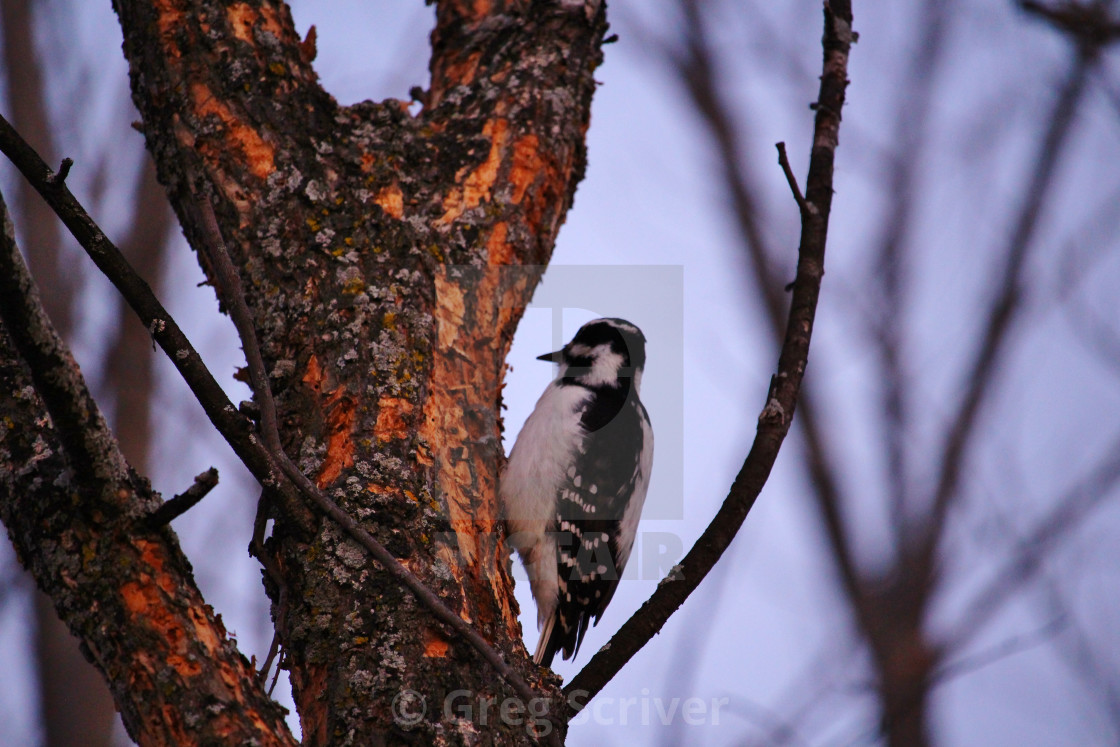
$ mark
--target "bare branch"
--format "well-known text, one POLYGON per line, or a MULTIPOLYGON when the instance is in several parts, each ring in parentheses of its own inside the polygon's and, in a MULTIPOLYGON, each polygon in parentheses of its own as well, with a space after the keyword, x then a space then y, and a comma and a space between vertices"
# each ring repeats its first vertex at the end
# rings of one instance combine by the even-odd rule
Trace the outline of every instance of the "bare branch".
POLYGON ((222 241, 213 210, 206 200, 198 203, 207 249, 245 351, 257 399, 262 412, 264 446, 245 427, 246 422, 231 405, 185 336, 151 291, 67 189, 57 181, 26 142, 0 116, 0 147, 51 205, 93 259, 145 322, 206 410, 210 419, 262 484, 298 490, 363 546, 387 571, 412 592, 441 621, 462 636, 512 686, 525 703, 538 695, 484 638, 425 586, 422 581, 395 559, 389 551, 334 502, 325 496, 290 460, 282 450, 271 393, 252 322, 240 290, 240 281, 222 241))
POLYGON ((147 524, 153 528, 167 524, 195 506, 218 484, 218 470, 212 467, 194 478, 194 483, 187 490, 165 502, 147 517, 147 524))
POLYGON ((1036 524, 1034 529, 1019 544, 1018 552, 998 571, 992 581, 975 597, 973 602, 957 619, 952 630, 944 638, 943 649, 947 651, 960 651, 989 622, 1011 595, 1015 593, 1041 569, 1043 560, 1052 548, 1069 535, 1103 500, 1111 495, 1120 481, 1120 438, 1116 438, 1106 452, 1109 456, 1088 475, 1065 493, 1051 512, 1036 524))
MULTIPOLYGON (((685 18, 686 53, 675 52, 666 46, 664 50, 674 61, 676 70, 709 130, 719 152, 719 159, 724 167, 723 179, 731 199, 734 218, 749 258, 755 288, 760 298, 776 344, 782 340, 786 298, 783 289, 785 281, 770 265, 771 250, 766 245, 758 219, 757 201, 745 168, 739 132, 729 106, 720 93, 712 51, 696 0, 678 0, 685 18)), ((840 509, 842 498, 840 485, 828 456, 810 389, 806 387, 799 395, 800 431, 805 443, 813 492, 842 582, 849 597, 854 601, 860 598, 860 581, 840 509)), ((856 613, 863 614, 857 602, 856 613)))
POLYGON ((778 161, 785 175, 796 202, 803 216, 810 213, 814 209, 805 199, 801 192, 796 179, 789 162, 784 141, 780 142, 775 144, 778 152, 778 161))
POLYGON ((1053 175, 1084 93, 1089 72, 1096 59, 1079 53, 1050 115, 1046 131, 1036 152, 1033 172, 1024 191, 1024 200, 1003 253, 1004 261, 995 276, 1003 279, 999 291, 989 307, 979 345, 964 380, 966 388, 958 411, 946 434, 939 461, 939 478, 931 501, 929 522, 923 529, 923 537, 914 556, 919 573, 928 578, 933 572, 934 557, 942 537, 948 510, 955 497, 964 464, 966 449, 975 433, 979 414, 990 393, 1021 308, 1022 296, 1022 278, 1028 255, 1048 196, 1053 185, 1053 175))
POLYGON ((116 690, 116 702, 132 738, 155 743, 191 744, 196 740, 215 743, 293 744, 278 706, 255 687, 255 676, 193 584, 185 558, 167 529, 153 531, 135 520, 158 500, 147 482, 128 469, 69 352, 46 317, 18 248, 0 195, 0 342, 0 376, 8 396, 0 399, 5 420, 24 423, 4 434, 4 452, 10 464, 0 485, 0 513, 11 538, 41 587, 51 591, 55 610, 86 643, 86 652, 105 675, 134 686, 116 690), (192 662, 182 667, 166 665, 171 660, 192 662), (176 717, 169 718, 169 702, 175 702, 176 717))
POLYGON ((229 400, 193 346, 144 280, 137 275, 118 248, 111 242, 65 186, 52 183, 53 173, 6 119, 0 116, 0 149, 12 162, 52 208, 96 264, 124 297, 183 378, 215 427, 254 476, 263 484, 277 488, 284 501, 284 507, 305 530, 310 525, 308 516, 295 491, 278 483, 279 471, 275 469, 268 451, 253 435, 252 425, 229 400))
POLYGON ((583 707, 656 633, 696 588, 730 545, 763 487, 790 426, 805 369, 824 265, 828 220, 831 208, 833 163, 838 140, 840 119, 847 83, 847 62, 852 39, 850 3, 843 1, 825 4, 824 70, 821 79, 806 197, 817 209, 816 213, 803 216, 798 268, 794 286, 784 344, 753 445, 720 510, 685 557, 659 585, 655 592, 565 688, 573 714, 583 707))
POLYGON ((275 458, 284 454, 278 427, 277 413, 251 315, 246 305, 239 275, 234 267, 224 243, 212 205, 206 197, 198 197, 195 202, 204 243, 202 248, 213 270, 219 296, 229 312, 242 344, 248 367, 251 385, 256 403, 260 410, 261 434, 267 447, 275 458))

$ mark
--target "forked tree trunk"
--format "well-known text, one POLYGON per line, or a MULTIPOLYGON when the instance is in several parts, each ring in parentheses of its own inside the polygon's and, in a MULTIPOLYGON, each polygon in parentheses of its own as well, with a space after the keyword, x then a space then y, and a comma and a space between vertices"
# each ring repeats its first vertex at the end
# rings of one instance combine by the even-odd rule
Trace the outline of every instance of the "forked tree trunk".
MULTIPOLYGON (((201 244, 195 201, 210 198, 241 278, 277 399, 285 448, 302 469, 547 695, 557 695, 557 681, 542 678, 524 651, 495 508, 496 480, 502 455, 498 409, 507 349, 583 173, 590 102, 606 24, 604 10, 596 0, 446 0, 437 4, 430 86, 418 115, 399 101, 340 107, 319 85, 285 4, 274 2, 116 0, 137 104, 150 150, 189 240, 201 244)), ((528 728, 516 708, 504 719, 498 706, 513 693, 471 648, 453 636, 330 520, 318 518, 307 533, 269 502, 275 524, 266 548, 280 575, 267 583, 307 744, 464 743, 524 744, 528 728), (422 719, 394 718, 394 699, 408 689, 424 700, 422 719)), ((129 729, 142 744, 198 737, 208 710, 185 696, 179 712, 171 685, 127 676, 128 667, 112 659, 139 656, 59 598, 67 593, 44 565, 37 575, 109 676, 129 729), (147 706, 142 690, 163 688, 166 709, 147 706)), ((110 590, 104 606, 121 605, 117 626, 148 625, 167 610, 205 622, 210 613, 180 587, 193 586, 166 530, 147 542, 171 543, 166 559, 146 544, 129 556, 155 594, 118 600, 110 590)), ((246 726, 284 742, 272 711, 251 695, 239 713, 246 726)), ((233 661, 216 676, 228 686, 217 700, 236 703, 250 685, 233 661)), ((181 663, 168 682, 207 676, 181 663)), ((187 636, 220 633, 220 622, 210 621, 187 636)), ((407 717, 420 713, 419 700, 409 695, 407 717)), ((201 650, 230 652, 207 637, 201 650)), ((27 521, 16 521, 10 532, 30 531, 27 521)), ((115 541, 141 545, 123 533, 115 541)))

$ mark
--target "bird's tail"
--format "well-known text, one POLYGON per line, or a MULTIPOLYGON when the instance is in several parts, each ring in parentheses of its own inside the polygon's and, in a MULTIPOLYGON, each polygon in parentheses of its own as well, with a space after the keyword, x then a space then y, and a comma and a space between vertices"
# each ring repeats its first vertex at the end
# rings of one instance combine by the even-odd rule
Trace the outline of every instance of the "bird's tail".
POLYGON ((550 667, 556 650, 555 644, 551 642, 552 634, 558 613, 554 610, 542 627, 538 645, 534 654, 533 659, 535 663, 541 666, 550 667))

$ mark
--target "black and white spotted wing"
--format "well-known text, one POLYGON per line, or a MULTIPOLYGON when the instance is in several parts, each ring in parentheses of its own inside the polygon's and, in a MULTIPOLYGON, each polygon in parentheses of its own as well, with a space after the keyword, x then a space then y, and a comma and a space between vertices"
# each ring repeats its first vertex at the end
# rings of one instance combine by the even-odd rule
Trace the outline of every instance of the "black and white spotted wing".
MULTIPOLYGON (((631 389, 630 380, 623 380, 619 387, 595 387, 595 405, 582 413, 581 423, 585 431, 582 449, 559 489, 555 524, 559 590, 556 619, 544 652, 544 661, 549 663, 556 651, 562 651, 565 659, 575 656, 590 623, 597 623, 614 593, 630 553, 634 533, 621 531, 625 519, 638 520, 630 501, 637 492, 644 497, 644 484, 639 491, 638 485, 648 480, 648 474, 643 474, 642 457, 644 440, 649 440, 648 448, 652 449, 652 437, 644 407, 631 389)), ((568 386, 585 386, 573 380, 568 386)))

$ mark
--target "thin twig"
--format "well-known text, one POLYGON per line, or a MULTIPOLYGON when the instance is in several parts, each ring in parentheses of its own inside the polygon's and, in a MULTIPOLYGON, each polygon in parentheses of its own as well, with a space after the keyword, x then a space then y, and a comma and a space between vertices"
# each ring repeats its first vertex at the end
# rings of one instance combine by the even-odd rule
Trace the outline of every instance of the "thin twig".
MULTIPOLYGON (((33 550, 47 538, 76 524, 80 533, 94 525, 113 534, 135 526, 144 535, 143 519, 133 522, 130 517, 155 498, 148 484, 128 469, 115 441, 88 392, 76 363, 49 323, 12 238, 11 224, 0 196, 3 229, 0 233, 0 311, 31 309, 28 328, 10 329, 19 317, 5 314, 0 330, 4 333, 6 379, 21 387, 31 381, 42 402, 33 405, 35 420, 46 408, 51 423, 32 425, 42 443, 42 456, 53 461, 47 463, 47 472, 31 463, 24 481, 68 467, 70 474, 63 496, 73 493, 85 499, 79 510, 62 518, 62 525, 45 514, 36 519, 23 512, 24 524, 21 530, 9 523, 14 535, 23 534, 22 550, 33 550), (21 350, 20 337, 30 337, 32 345, 21 350)), ((181 671, 161 685, 159 698, 173 698, 184 687, 236 689, 242 696, 243 713, 251 717, 243 727, 226 723, 223 733, 242 731, 241 742, 291 743, 291 738, 274 705, 259 692, 248 692, 252 680, 242 658, 220 645, 188 672, 181 671)), ((99 578, 135 579, 142 591, 152 580, 144 569, 160 569, 159 586, 170 592, 172 585, 185 596, 163 610, 175 630, 184 625, 208 636, 221 635, 221 624, 213 619, 212 610, 205 608, 182 559, 176 541, 148 543, 143 549, 142 567, 97 568, 84 570, 68 583, 80 585, 99 578)), ((135 664, 134 648, 116 631, 92 631, 87 625, 83 632, 98 655, 98 667, 104 672, 118 663, 121 672, 135 664)), ((118 705, 133 734, 143 734, 150 724, 158 735, 161 713, 121 691, 116 691, 118 705)), ((115 619, 123 619, 129 603, 119 593, 105 595, 105 609, 122 611, 115 619)), ((170 639, 155 647, 158 660, 159 652, 175 645, 170 639)), ((210 727, 194 731, 207 736, 217 731, 210 727)), ((36 576, 50 571, 34 563, 36 576)), ((78 553, 75 567, 86 565, 78 553)), ((151 628, 129 622, 129 628, 151 628)), ((120 534, 126 545, 132 537, 120 534)), ((141 548, 131 547, 133 558, 141 548)), ((148 671, 144 664, 133 671, 148 671)), ((50 487, 42 497, 50 498, 50 487)))
POLYGON ((166 525, 196 505, 218 484, 219 476, 217 469, 211 468, 195 477, 192 486, 182 493, 166 501, 147 517, 146 522, 151 528, 166 525))
MULTIPOLYGON (((782 290, 784 281, 773 268, 770 258, 774 253, 765 240, 759 219, 758 200, 745 164, 749 162, 741 142, 742 123, 735 121, 729 104, 721 94, 711 43, 700 12, 699 0, 678 0, 685 21, 686 49, 682 53, 662 44, 661 57, 671 60, 716 145, 736 224, 749 261, 748 265, 775 344, 780 346, 786 329, 788 296, 782 290)), ((837 472, 829 455, 811 389, 807 387, 798 394, 799 432, 803 440, 815 502, 820 512, 833 557, 846 592, 852 600, 858 599, 861 593, 860 577, 840 511, 844 498, 837 472)), ((856 604, 856 614, 863 614, 863 608, 856 604)))
POLYGON ((258 675, 259 680, 262 684, 266 679, 279 648, 279 632, 274 632, 268 653, 258 675))
POLYGON ((784 142, 777 142, 776 146, 778 153, 778 161, 785 175, 796 202, 802 215, 810 215, 814 209, 805 199, 799 188, 796 178, 790 165, 786 151, 786 147, 784 142))
POLYGON ((754 443, 720 510, 682 561, 661 582, 655 592, 564 689, 573 716, 581 709, 659 630, 702 581, 733 540, 767 480, 792 419, 807 359, 824 265, 828 218, 831 206, 833 161, 838 140, 839 116, 845 96, 848 54, 852 42, 850 2, 836 0, 825 4, 825 58, 815 122, 814 144, 807 183, 807 199, 817 206, 817 214, 803 215, 798 267, 783 345, 767 402, 761 414, 754 443))
POLYGON ((278 680, 280 671, 283 667, 284 659, 287 653, 282 653, 272 680, 266 693, 271 697, 278 680))
POLYGON ((63 184, 68 176, 71 169, 74 163, 73 159, 67 157, 62 159, 60 166, 57 172, 48 177, 49 182, 54 186, 58 186, 63 184))
POLYGON ((251 314, 245 302, 240 276, 233 264, 220 232, 216 216, 210 201, 203 196, 196 200, 204 242, 203 248, 214 272, 218 290, 229 312, 242 344, 248 367, 251 387, 260 411, 260 430, 266 446, 276 457, 284 454, 280 435, 276 409, 251 314))
POLYGON ((269 503, 264 490, 258 500, 257 509, 254 519, 253 532, 248 549, 250 556, 255 557, 260 561, 269 577, 279 588, 283 589, 283 578, 273 558, 267 552, 265 546, 265 532, 268 519, 267 507, 269 503))

